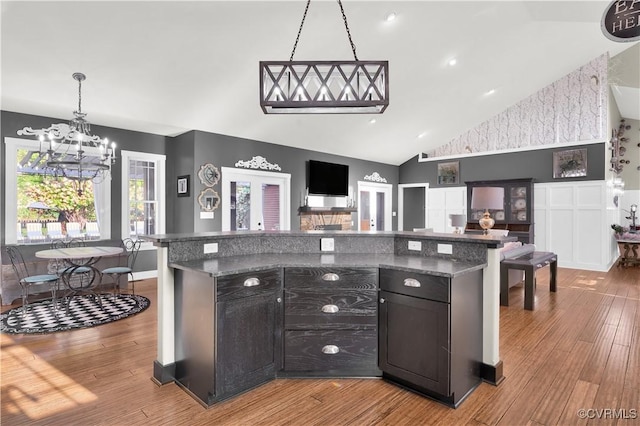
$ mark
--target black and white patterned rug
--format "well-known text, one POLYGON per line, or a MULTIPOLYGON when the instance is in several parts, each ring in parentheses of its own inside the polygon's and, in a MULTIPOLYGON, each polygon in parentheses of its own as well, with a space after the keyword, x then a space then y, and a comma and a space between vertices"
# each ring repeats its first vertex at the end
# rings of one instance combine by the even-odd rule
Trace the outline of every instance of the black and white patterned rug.
POLYGON ((36 334, 49 333, 96 326, 123 319, 141 312, 148 308, 150 304, 150 300, 140 295, 122 294, 114 299, 112 295, 102 294, 100 298, 102 305, 101 307, 94 297, 89 295, 74 296, 70 302, 68 315, 64 304, 59 301, 58 309, 53 309, 51 300, 33 302, 28 305, 27 313, 23 315, 22 307, 14 308, 0 314, 0 332, 10 334, 36 334))

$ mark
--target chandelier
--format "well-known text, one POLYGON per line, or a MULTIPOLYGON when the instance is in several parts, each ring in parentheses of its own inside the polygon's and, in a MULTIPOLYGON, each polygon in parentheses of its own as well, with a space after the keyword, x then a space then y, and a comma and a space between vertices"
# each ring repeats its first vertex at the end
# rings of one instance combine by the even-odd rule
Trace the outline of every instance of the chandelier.
POLYGON ((38 152, 30 152, 24 157, 22 166, 28 164, 32 169, 41 170, 46 175, 66 178, 72 180, 79 195, 83 194, 84 182, 89 181, 100 182, 110 176, 110 170, 116 159, 116 143, 109 143, 108 138, 103 139, 95 135, 91 135, 90 124, 86 119, 86 113, 82 113, 81 102, 82 98, 81 93, 82 83, 87 77, 81 73, 75 73, 71 76, 78 82, 78 110, 73 112, 74 116, 68 124, 64 123, 54 124, 47 128, 37 129, 26 127, 18 131, 18 135, 36 135, 40 143, 38 152))
POLYGON ((352 40, 346 17, 341 0, 337 0, 339 5, 353 55, 355 61, 294 61, 293 59, 311 0, 308 0, 289 61, 260 61, 260 105, 265 114, 308 113, 314 114, 323 113, 383 113, 389 102, 388 61, 360 61, 357 56, 355 46, 352 40))

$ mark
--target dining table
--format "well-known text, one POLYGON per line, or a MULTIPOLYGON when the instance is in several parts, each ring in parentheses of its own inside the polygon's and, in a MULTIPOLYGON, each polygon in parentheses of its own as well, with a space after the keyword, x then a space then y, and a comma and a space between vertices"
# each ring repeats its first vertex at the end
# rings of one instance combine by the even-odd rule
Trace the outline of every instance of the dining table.
POLYGON ((97 302, 101 305, 100 297, 95 293, 94 288, 100 283, 96 280, 102 275, 95 265, 103 258, 120 255, 123 251, 123 247, 109 246, 82 246, 80 247, 70 247, 42 250, 35 253, 36 258, 53 260, 62 262, 64 266, 60 270, 60 277, 67 291, 64 297, 67 301, 67 309, 72 296, 82 293, 88 293, 96 297, 97 302))

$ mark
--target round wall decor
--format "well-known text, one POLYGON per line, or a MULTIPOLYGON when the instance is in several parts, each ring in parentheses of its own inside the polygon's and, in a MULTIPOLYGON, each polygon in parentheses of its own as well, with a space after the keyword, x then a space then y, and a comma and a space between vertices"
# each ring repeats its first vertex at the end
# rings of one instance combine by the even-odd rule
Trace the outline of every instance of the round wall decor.
POLYGON ((220 172, 212 163, 208 163, 201 166, 199 171, 198 176, 202 184, 208 187, 212 187, 218 183, 220 176, 220 172))
POLYGON ((211 188, 206 188, 202 191, 201 191, 198 197, 198 202, 200 206, 203 211, 213 211, 219 207, 220 198, 217 192, 211 188))

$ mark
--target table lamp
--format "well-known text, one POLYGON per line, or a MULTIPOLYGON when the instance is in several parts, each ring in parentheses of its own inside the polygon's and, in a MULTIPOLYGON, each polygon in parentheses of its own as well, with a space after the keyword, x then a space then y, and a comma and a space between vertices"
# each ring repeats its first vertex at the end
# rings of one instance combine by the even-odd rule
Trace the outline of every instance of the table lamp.
POLYGON ((480 209, 484 209, 485 211, 482 218, 479 221, 480 226, 484 231, 484 235, 488 234, 488 230, 492 228, 495 222, 493 218, 491 218, 489 210, 504 210, 504 188, 500 187, 475 187, 472 192, 471 209, 475 210, 480 209))
POLYGON ((459 228, 465 226, 465 215, 461 214, 450 214, 449 216, 451 220, 451 226, 455 228, 454 233, 459 234, 463 233, 461 232, 463 231, 459 228))

